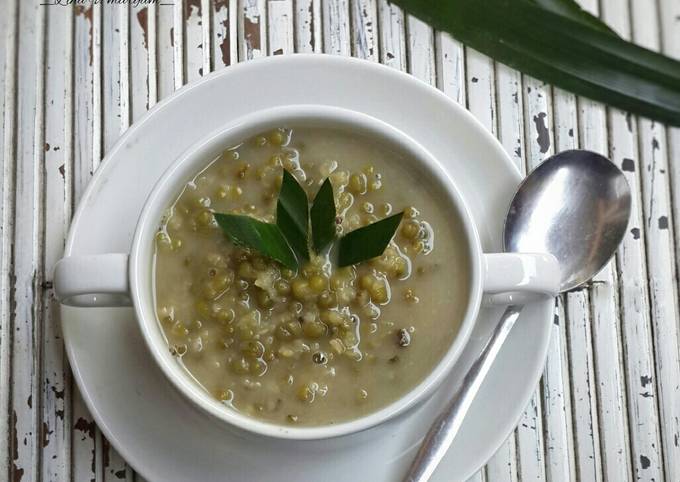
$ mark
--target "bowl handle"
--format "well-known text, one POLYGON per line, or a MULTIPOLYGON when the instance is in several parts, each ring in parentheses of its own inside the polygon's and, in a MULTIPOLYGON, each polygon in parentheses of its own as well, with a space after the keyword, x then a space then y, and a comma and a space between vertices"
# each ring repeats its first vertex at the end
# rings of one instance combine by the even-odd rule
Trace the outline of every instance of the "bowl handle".
POLYGON ((66 305, 84 307, 105 307, 132 306, 129 290, 128 263, 129 255, 121 253, 110 253, 112 254, 86 255, 63 258, 56 263, 54 274, 54 289, 57 300, 66 305))
POLYGON ((485 295, 484 300, 484 305, 495 305, 522 304, 546 297, 554 297, 559 293, 560 273, 559 265, 555 257, 549 254, 513 253, 492 253, 483 255, 484 277, 483 287, 485 295))

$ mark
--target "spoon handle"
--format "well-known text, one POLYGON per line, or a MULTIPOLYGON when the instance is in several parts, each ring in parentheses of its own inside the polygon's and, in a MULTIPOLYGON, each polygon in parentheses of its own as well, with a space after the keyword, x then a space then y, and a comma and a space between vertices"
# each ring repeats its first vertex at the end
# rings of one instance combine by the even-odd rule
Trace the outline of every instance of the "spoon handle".
POLYGON ((482 383, 521 311, 523 305, 510 305, 505 311, 487 343, 479 356, 471 366, 464 378, 460 388, 453 398, 433 423, 407 473, 404 482, 427 482, 452 443, 482 383))

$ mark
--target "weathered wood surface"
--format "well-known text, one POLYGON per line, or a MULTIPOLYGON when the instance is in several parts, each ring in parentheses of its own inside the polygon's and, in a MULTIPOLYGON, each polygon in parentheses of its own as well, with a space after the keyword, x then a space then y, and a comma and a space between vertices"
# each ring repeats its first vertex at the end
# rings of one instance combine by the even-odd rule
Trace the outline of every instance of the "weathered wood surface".
MULTIPOLYGON (((405 71, 437 87, 471 111, 499 140, 523 173, 554 152, 571 148, 586 148, 608 155, 624 172, 634 192, 632 224, 616 257, 589 286, 559 298, 545 373, 517 429, 474 480, 487 481, 608 481, 641 480, 674 482, 680 480, 680 340, 678 294, 679 239, 676 233, 680 207, 680 131, 566 93, 497 63, 407 15, 384 0, 176 0, 148 5, 42 6, 38 0, 3 0, 0 18, 0 200, 0 434, 0 480, 140 480, 99 432, 72 381, 65 356, 51 286, 51 269, 60 256, 73 209, 102 158, 125 129, 159 100, 212 70, 265 55, 314 52, 357 56, 405 71)), ((610 24, 620 35, 680 59, 680 3, 676 0, 580 0, 581 5, 610 24)))

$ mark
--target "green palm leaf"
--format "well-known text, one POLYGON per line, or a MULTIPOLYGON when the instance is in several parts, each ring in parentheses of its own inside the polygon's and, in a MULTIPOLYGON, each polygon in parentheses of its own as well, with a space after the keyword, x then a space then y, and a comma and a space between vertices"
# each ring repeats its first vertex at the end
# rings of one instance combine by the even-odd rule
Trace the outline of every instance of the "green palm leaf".
POLYGON ((574 2, 565 0, 395 0, 396 4, 440 30, 445 30, 467 45, 499 61, 530 75, 569 91, 644 116, 680 127, 680 62, 635 45, 616 36, 597 19, 579 8, 574 2))

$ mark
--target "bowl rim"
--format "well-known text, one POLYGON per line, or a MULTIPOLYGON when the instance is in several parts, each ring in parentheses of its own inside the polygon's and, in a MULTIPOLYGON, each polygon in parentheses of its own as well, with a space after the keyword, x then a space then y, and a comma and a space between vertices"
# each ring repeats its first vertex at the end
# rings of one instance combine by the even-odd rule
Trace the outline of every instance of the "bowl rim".
POLYGON ((369 429, 405 413, 428 398, 450 372, 468 341, 476 320, 482 297, 482 250, 478 232, 468 208, 450 176, 440 163, 419 143, 392 125, 361 112, 328 105, 310 104, 298 104, 273 107, 251 113, 214 132, 185 151, 163 174, 155 184, 144 204, 134 235, 130 257, 129 272, 131 294, 137 321, 147 347, 164 375, 179 392, 201 411, 226 424, 251 433, 279 439, 298 440, 318 440, 348 435, 369 429), (206 159, 214 160, 217 153, 258 133, 284 124, 303 125, 313 121, 313 125, 334 125, 379 135, 383 141, 405 153, 439 183, 447 198, 447 204, 457 212, 467 245, 470 269, 470 286, 467 306, 457 332, 448 350, 425 378, 400 397, 382 408, 357 418, 335 424, 315 426, 292 427, 259 420, 229 407, 218 401, 202 388, 169 352, 165 338, 155 313, 152 273, 153 269, 153 256, 152 241, 162 214, 188 181, 208 165, 206 159))

